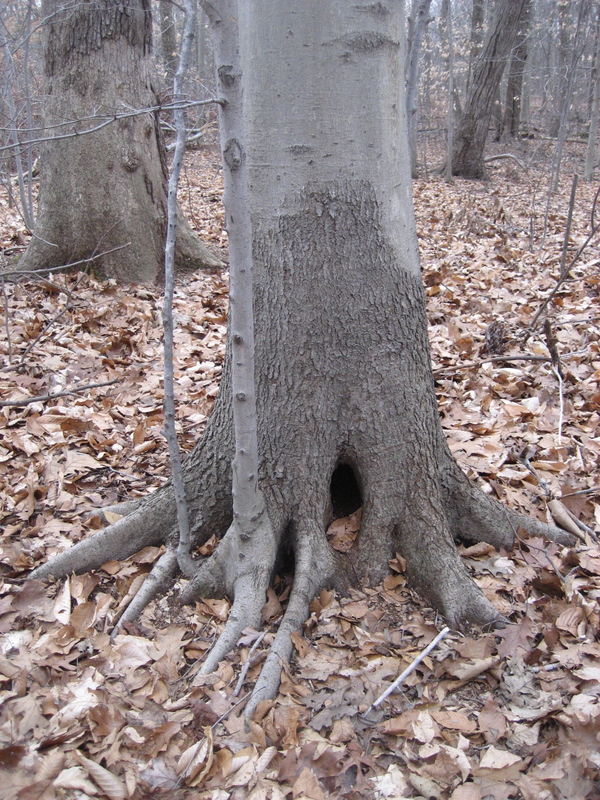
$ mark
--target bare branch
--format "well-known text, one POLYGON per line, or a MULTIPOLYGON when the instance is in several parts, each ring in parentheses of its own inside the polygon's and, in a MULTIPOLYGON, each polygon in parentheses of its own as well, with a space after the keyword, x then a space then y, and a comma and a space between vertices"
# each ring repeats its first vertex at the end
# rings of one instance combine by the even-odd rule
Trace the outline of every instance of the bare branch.
MULTIPOLYGON (((136 109, 126 112, 109 115, 96 115, 66 122, 44 128, 38 128, 33 130, 48 130, 70 126, 87 121, 101 118, 102 122, 95 126, 81 131, 72 131, 68 133, 22 140, 18 140, 8 145, 0 146, 0 153, 6 151, 26 146, 87 135, 96 132, 113 123, 123 119, 161 111, 176 111, 194 107, 221 103, 218 99, 212 98, 208 100, 196 101, 186 100, 153 106, 142 109, 136 109)), ((0 127, 0 132, 8 129, 0 127)))
POLYGON ((77 386, 55 393, 37 396, 26 399, 13 401, 0 401, 0 407, 24 407, 36 402, 43 402, 54 399, 58 397, 72 395, 89 389, 109 386, 118 383, 120 379, 114 379, 109 381, 88 384, 77 386))

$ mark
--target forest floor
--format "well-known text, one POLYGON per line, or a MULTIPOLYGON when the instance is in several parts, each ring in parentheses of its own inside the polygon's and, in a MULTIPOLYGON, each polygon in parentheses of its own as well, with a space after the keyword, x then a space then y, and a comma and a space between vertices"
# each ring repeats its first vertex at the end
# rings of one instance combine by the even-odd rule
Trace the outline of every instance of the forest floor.
MULTIPOLYGON (((510 159, 490 163, 489 182, 417 180, 414 193, 440 413, 452 451, 471 478, 512 506, 543 519, 568 513, 581 523, 577 547, 565 548, 521 536, 512 554, 483 545, 461 550, 475 581, 512 624, 500 632, 447 636, 377 710, 366 713, 375 699, 433 639, 444 623, 406 585, 399 556, 382 585, 344 597, 324 591, 314 602, 275 701, 262 703, 248 733, 243 726, 243 708, 285 605, 290 580, 279 578, 263 612, 266 633, 236 694, 236 685, 258 634, 250 632, 214 675, 199 675, 200 664, 228 616, 229 602, 208 600, 180 608, 174 594, 149 606, 136 624, 110 644, 111 623, 142 583, 160 550, 149 547, 125 563, 107 562, 100 571, 53 585, 21 580, 30 568, 101 526, 100 507, 145 493, 167 480, 168 458, 162 431, 161 292, 153 287, 121 286, 81 273, 4 284, 0 390, 1 557, 0 570, 0 787, 3 800, 98 798, 252 800, 415 797, 472 800, 600 798, 600 549, 594 529, 600 528, 600 237, 594 237, 549 306, 550 329, 539 324, 525 343, 522 334, 559 279, 571 178, 550 198, 545 238, 547 162, 537 150, 526 171, 510 159)), ((177 412, 181 446, 191 449, 218 392, 226 326, 227 275, 192 274, 179 278, 175 296, 177 412)), ((187 216, 209 245, 225 250, 218 153, 209 148, 189 153, 181 193, 187 216)), ((566 263, 590 234, 590 216, 597 184, 579 184, 566 263)), ((0 199, 0 247, 17 249, 27 241, 22 223, 0 199)), ((356 517, 334 522, 331 544, 343 548, 356 533, 356 517)), ((575 147, 570 154, 574 170, 582 156, 575 147)))

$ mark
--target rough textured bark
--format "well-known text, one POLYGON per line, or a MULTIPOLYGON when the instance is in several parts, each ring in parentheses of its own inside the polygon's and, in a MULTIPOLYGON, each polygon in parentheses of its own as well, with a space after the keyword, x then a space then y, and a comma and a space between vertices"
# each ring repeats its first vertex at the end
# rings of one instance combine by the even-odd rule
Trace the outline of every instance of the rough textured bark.
POLYGON ((591 80, 592 86, 592 97, 588 138, 584 171, 584 180, 589 181, 593 179, 594 170, 596 166, 597 149, 598 118, 600 110, 600 14, 598 14, 595 26, 595 47, 594 62, 591 80))
MULTIPOLYGON (((91 134, 58 138, 93 127, 109 116, 127 111, 155 107, 158 101, 151 82, 151 21, 149 0, 131 0, 126 6, 116 0, 85 0, 66 10, 58 0, 44 0, 44 16, 50 19, 45 33, 43 113, 46 135, 53 138, 42 145, 38 216, 34 236, 19 265, 23 270, 53 267, 95 257, 92 266, 101 273, 125 281, 155 281, 161 276, 166 228, 166 196, 167 174, 157 117, 153 112, 120 119, 91 134)), ((218 267, 222 263, 203 246, 181 216, 176 258, 178 268, 218 267)))
POLYGON ((175 26, 173 5, 171 0, 159 0, 161 51, 163 66, 165 72, 166 82, 169 88, 171 87, 177 67, 177 39, 175 26))
POLYGON ((517 34, 516 44, 511 57, 509 69, 506 96, 506 102, 503 119, 502 132, 513 138, 519 135, 521 116, 522 93, 525 68, 528 52, 528 37, 530 28, 533 0, 525 0, 517 34))
POLYGON ((498 0, 495 16, 488 35, 475 65, 469 93, 459 127, 456 134, 453 162, 453 174, 461 177, 478 179, 485 177, 484 160, 484 149, 489 129, 494 102, 506 63, 507 58, 515 41, 523 8, 527 0, 498 0))
POLYGON ((414 0, 412 7, 409 25, 408 50, 406 58, 406 100, 408 131, 411 160, 411 173, 413 177, 417 177, 417 155, 418 107, 419 63, 422 42, 426 27, 429 21, 429 11, 432 0, 414 0))
MULTIPOLYGON (((229 631, 251 624, 279 554, 293 554, 294 582, 288 606, 247 710, 277 690, 282 661, 291 653, 290 633, 307 619, 311 599, 325 585, 343 589, 359 578, 377 582, 386 574, 389 557, 397 550, 405 556, 409 578, 455 627, 494 623, 499 615, 471 579, 455 549, 454 539, 511 547, 518 526, 552 534, 546 526, 509 511, 471 485, 449 453, 439 421, 430 362, 425 307, 413 213, 403 85, 402 18, 398 2, 357 5, 355 0, 307 0, 298 8, 272 0, 258 0, 235 7, 229 2, 212 3, 210 12, 217 32, 240 21, 240 72, 232 63, 217 63, 218 80, 226 86, 242 81, 245 139, 235 151, 247 168, 253 241, 259 469, 257 474, 271 527, 248 535, 232 526, 231 463, 234 454, 231 381, 233 343, 229 343, 220 394, 207 428, 187 464, 186 489, 194 542, 201 543, 216 531, 225 535, 211 557, 201 562, 182 599, 231 593, 235 599, 229 631), (346 490, 355 506, 363 504, 362 528, 352 551, 343 556, 330 548, 324 532, 346 490)), ((175 511, 171 486, 165 487, 124 518, 36 570, 34 577, 58 576, 99 566, 109 557, 121 558, 151 543, 165 542, 168 548, 155 582, 172 580, 172 533, 175 511)), ((234 642, 221 639, 204 667, 210 670, 234 642)))
POLYGON ((485 4, 484 0, 473 0, 472 8, 470 42, 469 60, 466 89, 466 95, 469 95, 473 70, 475 64, 479 55, 483 41, 483 37, 485 9, 485 4))

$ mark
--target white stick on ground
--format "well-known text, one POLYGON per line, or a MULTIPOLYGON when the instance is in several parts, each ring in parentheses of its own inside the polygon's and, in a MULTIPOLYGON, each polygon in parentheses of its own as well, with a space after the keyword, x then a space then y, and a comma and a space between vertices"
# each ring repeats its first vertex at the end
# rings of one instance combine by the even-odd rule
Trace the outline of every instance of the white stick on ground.
POLYGON ((398 677, 373 703, 366 713, 379 705, 393 692, 398 688, 401 684, 415 669, 423 660, 438 644, 450 631, 450 627, 444 627, 436 637, 413 661, 398 677))

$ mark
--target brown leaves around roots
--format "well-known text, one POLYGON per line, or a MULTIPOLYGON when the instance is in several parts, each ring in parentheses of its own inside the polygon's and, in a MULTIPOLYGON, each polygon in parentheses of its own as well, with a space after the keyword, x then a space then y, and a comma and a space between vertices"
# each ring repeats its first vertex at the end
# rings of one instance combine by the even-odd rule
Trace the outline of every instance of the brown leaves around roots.
MULTIPOLYGON (((451 634, 433 651, 376 713, 364 714, 374 700, 434 637, 441 622, 407 588, 398 557, 382 586, 344 599, 326 591, 315 599, 276 700, 263 703, 248 732, 243 723, 244 698, 256 678, 289 593, 289 579, 277 579, 265 610, 266 637, 250 655, 258 634, 247 630, 238 649, 210 676, 199 675, 201 661, 227 618, 229 601, 209 599, 182 611, 173 596, 159 600, 111 644, 110 623, 144 578, 160 550, 149 547, 125 563, 108 562, 97 574, 72 577, 60 586, 18 581, 32 565, 100 525, 98 507, 141 494, 164 480, 168 470, 162 432, 160 296, 154 291, 99 282, 87 276, 55 276, 43 282, 6 285, 12 362, 4 338, 1 400, 22 400, 80 384, 119 378, 116 385, 1 411, 0 464, 3 487, 0 604, 0 780, 3 800, 54 800, 58 798, 292 799, 433 797, 453 800, 595 798, 599 792, 600 654, 599 642, 600 550, 593 535, 572 551, 522 536, 514 553, 498 553, 486 545, 463 549, 463 557, 483 591, 512 624, 502 631, 469 638, 451 634), (248 658, 252 661, 237 695, 235 686, 248 658)), ((561 199, 546 248, 529 253, 527 187, 496 179, 490 185, 417 183, 415 189, 440 409, 451 448, 470 476, 517 508, 544 517, 549 487, 576 517, 592 528, 600 521, 598 494, 589 490, 600 485, 598 428, 600 365, 597 341, 598 299, 593 269, 580 268, 551 309, 565 374, 563 426, 559 440, 559 395, 556 377, 547 362, 508 362, 466 367, 483 359, 486 328, 496 319, 504 320, 508 355, 522 354, 517 336, 553 282, 560 253, 561 199), (525 445, 538 479, 518 459, 525 445)), ((191 446, 215 398, 224 350, 226 283, 218 276, 192 276, 180 282, 176 299, 178 423, 182 445, 191 446)), ((358 525, 355 517, 335 523, 329 539, 339 550, 350 547, 358 525)), ((542 333, 529 340, 525 355, 547 354, 542 333)), ((198 185, 219 187, 204 158, 198 185)), ((586 204, 582 196, 573 236, 584 235, 586 204)), ((209 210, 197 206, 199 228, 212 231, 209 210)))

